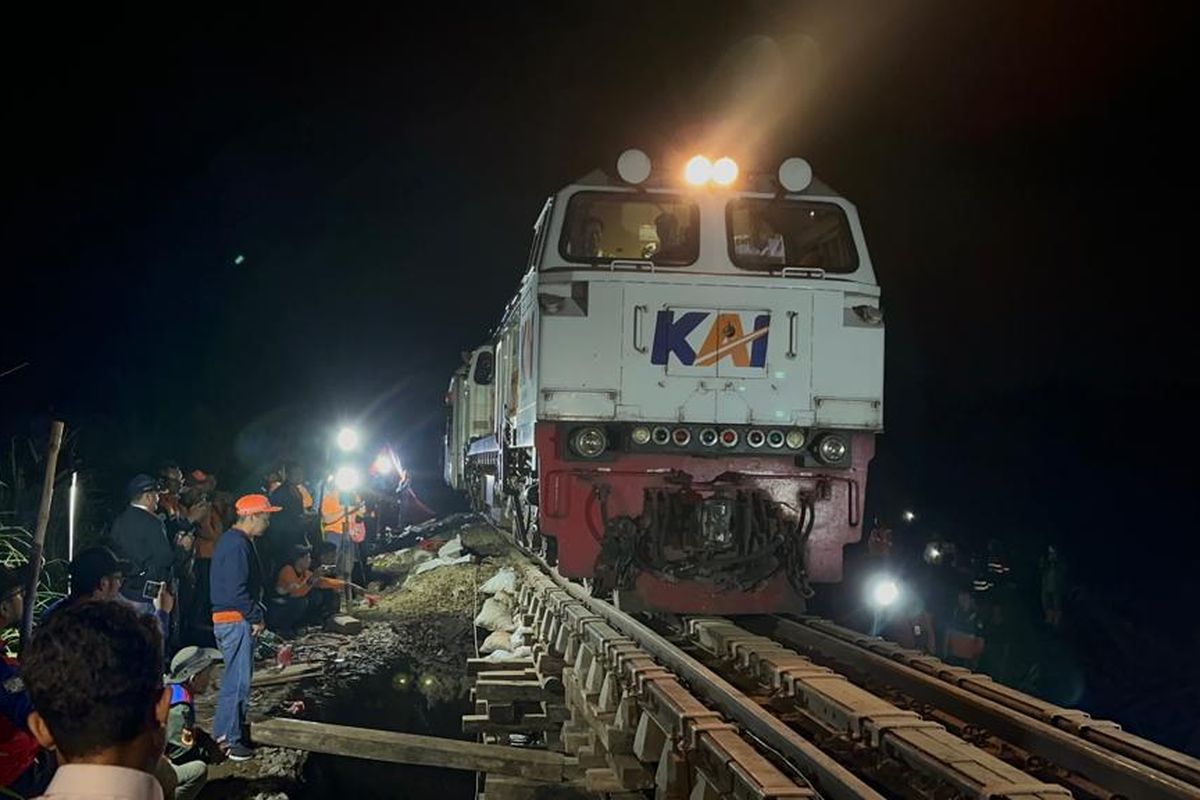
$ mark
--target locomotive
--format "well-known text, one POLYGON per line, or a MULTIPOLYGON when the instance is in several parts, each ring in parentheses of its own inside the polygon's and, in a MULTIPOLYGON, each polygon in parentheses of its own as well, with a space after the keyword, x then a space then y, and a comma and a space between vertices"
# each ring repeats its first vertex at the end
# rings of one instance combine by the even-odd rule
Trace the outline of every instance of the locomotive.
POLYGON ((741 173, 733 159, 694 157, 681 168, 658 169, 642 151, 628 150, 617 161, 616 176, 597 170, 549 197, 537 218, 524 277, 489 340, 465 355, 447 391, 446 479, 525 546, 541 551, 563 576, 589 583, 594 593, 614 593, 622 606, 674 612, 727 614, 802 611, 814 585, 841 581, 844 546, 860 539, 868 467, 883 420, 884 327, 878 288, 855 206, 816 179, 806 160, 790 157, 773 173, 741 173))

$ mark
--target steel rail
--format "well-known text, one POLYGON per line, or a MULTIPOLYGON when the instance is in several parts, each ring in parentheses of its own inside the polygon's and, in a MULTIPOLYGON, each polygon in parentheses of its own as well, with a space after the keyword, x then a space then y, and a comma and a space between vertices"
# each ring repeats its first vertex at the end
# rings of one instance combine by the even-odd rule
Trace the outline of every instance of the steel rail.
MULTIPOLYGON (((1084 737, 1054 723, 1067 720, 1043 720, 1000 701, 998 692, 984 693, 976 686, 968 689, 947 676, 972 675, 980 685, 987 678, 946 665, 923 654, 911 653, 924 664, 924 669, 897 659, 894 645, 877 652, 870 646, 883 641, 846 630, 824 620, 808 619, 797 620, 776 616, 742 620, 742 625, 780 642, 819 656, 817 660, 845 665, 890 685, 918 701, 943 710, 1053 764, 1076 773, 1118 796, 1138 800, 1197 800, 1200 796, 1200 786, 1102 744, 1111 734, 1099 739, 1095 734, 1105 732, 1104 723, 1098 724, 1092 736, 1084 737), (932 667, 930 661, 941 665, 940 670, 932 667)), ((1155 752, 1166 749, 1153 745, 1155 752)), ((1180 754, 1185 765, 1189 758, 1180 754)))
POLYGON ((651 656, 688 683, 689 688, 727 718, 736 722, 775 751, 801 772, 824 797, 834 800, 883 800, 883 796, 817 746, 800 735, 711 670, 645 625, 607 602, 593 597, 580 586, 563 578, 536 555, 526 553, 544 568, 546 575, 562 590, 630 639, 651 656))

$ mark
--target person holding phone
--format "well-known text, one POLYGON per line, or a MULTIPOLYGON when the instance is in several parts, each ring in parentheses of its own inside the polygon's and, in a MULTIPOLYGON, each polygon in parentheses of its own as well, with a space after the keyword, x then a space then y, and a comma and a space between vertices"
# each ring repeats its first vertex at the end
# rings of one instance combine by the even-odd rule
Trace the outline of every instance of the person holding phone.
POLYGON ((130 570, 125 572, 120 594, 138 606, 146 606, 154 595, 148 598, 146 593, 156 591, 154 587, 147 589, 147 582, 171 586, 173 580, 176 562, 176 543, 168 533, 161 518, 157 516, 160 492, 166 490, 160 481, 150 475, 138 474, 127 485, 128 506, 113 522, 109 536, 112 548, 118 556, 132 565, 130 570))

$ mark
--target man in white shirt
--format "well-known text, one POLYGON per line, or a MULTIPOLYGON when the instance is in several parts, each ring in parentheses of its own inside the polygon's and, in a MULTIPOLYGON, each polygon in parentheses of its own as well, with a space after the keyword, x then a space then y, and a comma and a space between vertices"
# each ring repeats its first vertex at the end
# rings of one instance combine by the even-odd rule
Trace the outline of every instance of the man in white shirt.
POLYGON ((170 692, 164 688, 160 666, 162 662, 162 637, 157 624, 122 603, 86 601, 61 610, 37 630, 23 658, 23 676, 35 709, 29 716, 29 727, 44 749, 55 750, 60 765, 43 797, 49 800, 163 800, 163 790, 154 773, 164 751, 170 692))

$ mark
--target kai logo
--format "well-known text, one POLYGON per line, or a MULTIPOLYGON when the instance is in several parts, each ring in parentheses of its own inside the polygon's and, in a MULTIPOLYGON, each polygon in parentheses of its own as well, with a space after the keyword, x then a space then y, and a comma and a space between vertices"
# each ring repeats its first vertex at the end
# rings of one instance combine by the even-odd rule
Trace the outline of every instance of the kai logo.
POLYGON ((657 365, 667 365, 672 354, 681 365, 695 367, 712 367, 726 359, 735 367, 763 368, 766 364, 770 314, 755 312, 684 311, 665 309, 658 311, 650 363, 657 365))

